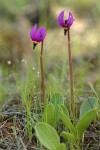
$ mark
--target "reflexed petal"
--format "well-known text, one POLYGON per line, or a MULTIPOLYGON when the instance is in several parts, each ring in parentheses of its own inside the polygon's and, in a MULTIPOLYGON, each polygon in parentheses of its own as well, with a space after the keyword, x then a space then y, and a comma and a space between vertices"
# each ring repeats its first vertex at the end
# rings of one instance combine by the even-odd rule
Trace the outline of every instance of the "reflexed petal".
POLYGON ((35 36, 37 31, 37 25, 35 24, 32 29, 30 33, 30 36, 33 41, 35 40, 35 36))
POLYGON ((62 27, 66 27, 66 25, 64 19, 64 11, 63 11, 59 14, 58 18, 58 22, 62 27))
POLYGON ((38 43, 39 42, 43 41, 46 35, 46 29, 44 27, 40 27, 36 34, 35 39, 38 43))
POLYGON ((73 23, 74 19, 72 14, 69 12, 69 14, 67 22, 67 26, 70 27, 73 23))

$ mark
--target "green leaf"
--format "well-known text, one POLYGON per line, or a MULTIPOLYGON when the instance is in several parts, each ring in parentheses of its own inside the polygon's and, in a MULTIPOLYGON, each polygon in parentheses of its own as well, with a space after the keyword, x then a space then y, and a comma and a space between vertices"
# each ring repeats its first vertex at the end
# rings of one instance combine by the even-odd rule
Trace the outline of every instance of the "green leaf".
POLYGON ((45 108, 45 109, 42 116, 43 122, 45 122, 50 125, 54 127, 55 127, 56 122, 55 124, 56 120, 55 115, 55 108, 53 104, 51 103, 49 103, 45 108))
POLYGON ((77 125, 76 128, 78 135, 80 139, 82 138, 83 134, 84 133, 86 129, 93 120, 95 119, 96 115, 96 109, 94 109, 89 111, 81 118, 81 119, 77 125))
POLYGON ((56 108, 58 104, 60 104, 64 105, 64 101, 61 93, 54 93, 50 101, 50 102, 56 106, 56 108))
POLYGON ((80 109, 80 118, 82 118, 89 110, 94 109, 98 107, 98 99, 95 97, 91 98, 89 98, 89 99, 84 101, 80 109))
POLYGON ((56 124, 59 119, 58 106, 60 104, 64 105, 64 101, 62 96, 61 93, 55 93, 54 95, 53 93, 52 99, 51 97, 50 103, 54 104, 55 108, 56 116, 56 124))
POLYGON ((44 145, 47 149, 52 150, 56 150, 58 146, 59 143, 60 145, 60 141, 57 133, 55 129, 49 125, 45 123, 41 122, 43 123, 37 123, 35 129, 37 137, 43 146, 44 145))
POLYGON ((67 133, 69 132, 62 131, 61 134, 62 137, 66 139, 70 142, 74 142, 75 140, 75 136, 71 133, 67 133))
POLYGON ((66 147, 64 143, 61 143, 60 145, 59 143, 57 147, 56 150, 66 150, 66 147))
POLYGON ((75 128, 68 117, 61 111, 59 111, 60 118, 64 124, 66 128, 68 128, 72 134, 73 132, 74 136, 76 133, 75 128))
POLYGON ((69 119, 69 112, 67 108, 63 105, 59 104, 61 105, 58 105, 60 111, 62 111, 69 119))

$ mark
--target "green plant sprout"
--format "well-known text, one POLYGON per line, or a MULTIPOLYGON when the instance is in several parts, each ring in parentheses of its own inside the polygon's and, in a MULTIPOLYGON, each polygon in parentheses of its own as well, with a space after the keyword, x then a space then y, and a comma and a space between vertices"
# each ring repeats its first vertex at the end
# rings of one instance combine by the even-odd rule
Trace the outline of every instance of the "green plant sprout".
MULTIPOLYGON (((57 129, 57 123, 61 120, 65 127, 64 131, 61 131, 60 137, 61 135, 67 142, 69 144, 70 150, 76 150, 74 149, 81 150, 81 144, 84 140, 84 133, 86 129, 90 124, 90 123, 96 119, 98 104, 98 99, 94 97, 95 98, 91 98, 83 102, 80 109, 80 114, 79 121, 74 123, 72 123, 70 117, 68 109, 64 106, 60 93, 55 93, 53 96, 53 101, 50 102, 45 108, 43 115, 43 119, 41 123, 37 123, 36 126, 35 131, 36 129, 36 135, 39 140, 44 146, 50 150, 52 149, 52 146, 54 142, 56 142, 56 140, 55 136, 53 137, 51 133, 51 136, 49 132, 52 132, 49 130, 54 130, 51 128, 56 128, 55 133, 57 129), (54 139, 52 138, 55 138, 55 140, 54 139), (53 142, 52 140, 53 139, 53 142)), ((56 150, 56 145, 54 149, 55 150, 56 150)), ((58 143, 59 145, 59 142, 58 143)))

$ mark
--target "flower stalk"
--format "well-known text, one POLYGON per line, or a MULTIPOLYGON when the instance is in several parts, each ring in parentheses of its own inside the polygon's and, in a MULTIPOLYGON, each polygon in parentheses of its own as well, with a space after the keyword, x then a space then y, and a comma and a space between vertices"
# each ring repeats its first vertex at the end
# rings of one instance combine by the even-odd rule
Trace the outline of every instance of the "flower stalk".
POLYGON ((30 35, 31 39, 33 42, 33 49, 35 49, 36 45, 39 43, 41 43, 41 47, 40 58, 40 62, 41 76, 41 98, 44 102, 44 108, 46 105, 46 101, 44 100, 45 92, 45 88, 44 75, 43 60, 43 40, 45 39, 46 35, 46 31, 45 27, 39 27, 41 28, 37 29, 37 24, 35 24, 31 30, 30 35))
POLYGON ((69 61, 69 65, 70 79, 70 87, 71 101, 71 107, 73 118, 74 124, 75 122, 75 107, 74 94, 74 88, 73 77, 73 73, 72 62, 72 58, 71 47, 70 34, 70 28, 68 28, 68 35, 67 33, 68 37, 68 53, 69 61))
POLYGON ((40 62, 41 76, 41 95, 42 99, 44 102, 44 108, 46 106, 46 102, 44 98, 45 94, 45 84, 44 73, 43 60, 43 40, 41 43, 41 47, 40 58, 40 62))
POLYGON ((61 11, 58 17, 58 23, 64 30, 64 34, 65 36, 68 35, 68 52, 69 60, 69 64, 70 78, 70 86, 71 100, 71 108, 73 117, 73 121, 75 124, 75 109, 74 94, 73 79, 72 61, 71 47, 70 36, 70 28, 75 20, 74 20, 73 16, 71 12, 70 11, 67 19, 64 19, 64 11, 65 10, 61 11), (68 34, 67 33, 68 31, 68 34))

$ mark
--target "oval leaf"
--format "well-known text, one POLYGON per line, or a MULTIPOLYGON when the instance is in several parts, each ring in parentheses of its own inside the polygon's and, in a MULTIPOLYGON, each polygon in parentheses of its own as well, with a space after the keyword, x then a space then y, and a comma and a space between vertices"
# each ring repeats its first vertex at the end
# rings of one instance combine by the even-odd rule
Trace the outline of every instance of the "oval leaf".
POLYGON ((43 146, 44 145, 47 149, 52 150, 56 150, 58 145, 59 144, 60 144, 59 138, 55 129, 49 125, 45 123, 41 122, 43 123, 37 123, 35 129, 37 137, 43 146))
POLYGON ((55 108, 56 116, 56 124, 59 119, 58 107, 56 107, 60 104, 64 105, 64 101, 61 93, 55 93, 54 95, 53 93, 52 99, 51 97, 50 103, 54 104, 55 108))
POLYGON ((74 136, 76 133, 75 128, 68 117, 61 111, 59 111, 60 118, 64 124, 66 128, 68 128, 72 134, 73 132, 74 136))
POLYGON ((54 106, 58 107, 56 106, 59 104, 60 104, 64 105, 64 101, 61 93, 57 92, 59 93, 54 93, 51 99, 50 100, 51 103, 55 105, 54 106))
POLYGON ((74 142, 75 140, 75 136, 71 133, 70 133, 63 131, 62 133, 61 131, 61 136, 66 139, 70 142, 74 142))
POLYGON ((56 121, 55 116, 55 109, 54 105, 50 103, 51 104, 49 104, 46 106, 42 116, 43 122, 44 122, 54 127, 55 127, 55 119, 56 121))
POLYGON ((66 150, 66 147, 64 143, 61 143, 61 145, 60 143, 56 149, 57 150, 66 150))
POLYGON ((81 118, 81 119, 77 125, 76 128, 78 135, 80 139, 82 138, 83 134, 84 133, 86 129, 93 120, 95 119, 96 115, 96 109, 94 109, 89 111, 81 118))
POLYGON ((58 105, 60 111, 62 111, 69 119, 69 112, 67 108, 63 105, 59 104, 61 105, 58 105))
POLYGON ((84 101, 80 109, 80 118, 82 118, 89 110, 94 109, 98 107, 98 99, 95 97, 91 98, 89 98, 89 99, 84 101))

